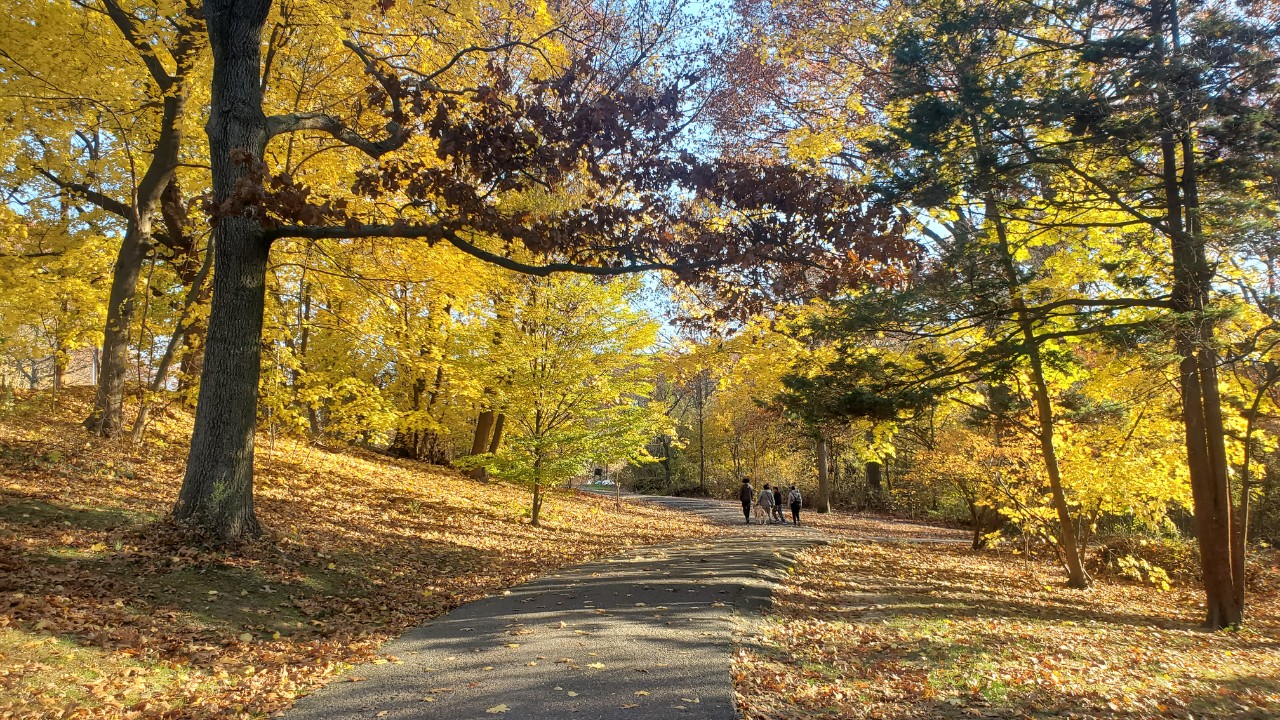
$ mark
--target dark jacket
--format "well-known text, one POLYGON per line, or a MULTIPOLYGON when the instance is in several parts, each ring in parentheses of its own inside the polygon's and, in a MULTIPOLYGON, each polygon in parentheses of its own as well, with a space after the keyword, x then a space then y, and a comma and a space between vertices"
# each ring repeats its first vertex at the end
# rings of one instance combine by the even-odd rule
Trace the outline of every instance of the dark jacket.
POLYGON ((741 485, 740 496, 740 501, 744 503, 752 502, 756 491, 747 483, 741 485))

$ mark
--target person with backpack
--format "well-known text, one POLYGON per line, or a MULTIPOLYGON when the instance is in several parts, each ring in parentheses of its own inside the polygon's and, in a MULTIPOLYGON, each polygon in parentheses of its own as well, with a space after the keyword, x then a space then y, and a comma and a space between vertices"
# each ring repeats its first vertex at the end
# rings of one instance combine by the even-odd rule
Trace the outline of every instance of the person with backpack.
POLYGON ((796 485, 792 484, 788 496, 788 501, 795 526, 799 526, 799 518, 803 500, 802 496, 796 485))
POLYGON ((755 492, 751 485, 748 477, 743 477, 740 492, 740 499, 746 524, 750 524, 753 500, 755 496, 755 492))
POLYGON ((773 513, 775 502, 774 495, 768 483, 765 483, 758 497, 757 506, 760 511, 762 511, 768 523, 774 524, 773 513))
POLYGON ((785 524, 785 518, 783 514, 783 496, 779 485, 775 484, 773 489, 774 501, 773 511, 775 519, 779 522, 785 524))

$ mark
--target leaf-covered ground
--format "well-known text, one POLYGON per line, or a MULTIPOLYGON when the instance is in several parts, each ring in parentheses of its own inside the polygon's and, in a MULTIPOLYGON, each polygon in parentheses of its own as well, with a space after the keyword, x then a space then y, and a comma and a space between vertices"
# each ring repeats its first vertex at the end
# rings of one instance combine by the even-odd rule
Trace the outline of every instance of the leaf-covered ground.
POLYGON ((957 542, 969 542, 970 531, 867 514, 849 514, 841 512, 822 514, 806 511, 802 515, 801 522, 808 526, 818 528, 834 536, 853 539, 880 540, 923 540, 957 542))
POLYGON ((528 492, 508 485, 476 483, 439 468, 354 451, 334 452, 289 440, 259 443, 256 505, 269 537, 235 554, 187 549, 164 519, 181 480, 188 420, 180 416, 161 420, 160 435, 141 446, 92 438, 75 423, 87 410, 82 398, 65 399, 51 420, 45 395, 0 414, 0 718, 261 716, 288 705, 299 692, 323 682, 346 664, 373 659, 381 642, 458 605, 563 566, 616 552, 624 547, 713 534, 718 530, 690 516, 647 506, 573 494, 553 495, 544 508, 542 529, 527 524, 528 492))
POLYGON ((1157 718, 1280 718, 1280 574, 1274 552, 1260 558, 1252 575, 1254 594, 1249 629, 1235 634, 1201 632, 1196 588, 1179 586, 1169 591, 1105 580, 1086 592, 1064 589, 1060 573, 1052 566, 997 552, 974 553, 963 545, 837 542, 805 552, 776 597, 774 609, 745 641, 735 661, 735 685, 747 720, 803 718, 1157 718))

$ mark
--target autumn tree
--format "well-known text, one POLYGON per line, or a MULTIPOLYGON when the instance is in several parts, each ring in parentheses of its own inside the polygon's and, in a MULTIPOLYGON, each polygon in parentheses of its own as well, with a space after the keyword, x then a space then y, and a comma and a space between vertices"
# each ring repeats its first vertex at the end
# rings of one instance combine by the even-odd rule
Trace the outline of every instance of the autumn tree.
POLYGON ((1037 124, 1062 134, 1051 142, 1019 140, 1025 152, 1038 164, 1062 168, 1074 178, 1075 197, 1108 208, 1166 240, 1172 343, 1180 360, 1179 380, 1187 456, 1206 595, 1206 624, 1213 629, 1238 625, 1243 617, 1234 576, 1244 568, 1233 552, 1233 510, 1218 371, 1220 353, 1211 252, 1230 252, 1230 244, 1214 245, 1205 230, 1213 221, 1213 197, 1262 176, 1275 152, 1272 103, 1276 88, 1279 33, 1265 19, 1209 7, 1181 6, 1173 0, 1154 0, 1134 10, 1106 5, 1101 16, 1074 8, 1063 17, 1054 3, 1036 8, 1041 18, 1053 17, 1054 30, 1036 34, 1035 45, 1062 57, 1078 68, 1059 89, 1044 93, 1035 105, 1037 124))
POLYGON ((108 239, 87 229, 77 232, 72 227, 32 222, 10 208, 0 211, 0 358, 21 368, 30 363, 32 386, 40 381, 39 365, 47 365, 56 400, 73 353, 94 345, 100 332, 103 309, 100 286, 109 269, 111 247, 108 239))
POLYGON ((20 203, 49 192, 62 193, 71 212, 100 231, 119 230, 122 237, 111 275, 105 323, 98 395, 85 427, 112 436, 123 427, 122 409, 132 332, 137 314, 136 297, 148 256, 160 252, 189 273, 199 266, 195 238, 182 221, 189 198, 180 187, 179 167, 193 161, 189 139, 189 100, 207 80, 207 66, 202 65, 205 37, 200 5, 186 2, 122 4, 116 1, 57 3, 34 0, 9 9, 0 28, 5 45, 0 54, 5 111, 10 119, 6 146, 19 154, 6 163, 6 183, 15 190, 14 201, 20 203))
POLYGON ((502 318, 503 352, 510 366, 504 404, 507 427, 505 444, 468 460, 468 465, 485 467, 495 476, 532 487, 531 524, 538 525, 546 491, 594 465, 616 462, 633 462, 648 458, 645 448, 652 437, 668 430, 664 406, 652 401, 653 349, 658 325, 629 306, 639 285, 633 280, 615 280, 606 284, 576 274, 524 279, 502 318))
POLYGON ((281 238, 378 237, 448 243, 483 260, 537 276, 565 270, 601 275, 667 268, 686 281, 724 280, 727 297, 745 305, 774 289, 839 286, 895 274, 904 250, 891 231, 889 217, 852 184, 788 167, 724 159, 700 159, 679 144, 703 73, 688 71, 663 76, 663 64, 649 61, 671 24, 564 9, 560 26, 579 25, 572 34, 498 27, 492 46, 463 46, 441 65, 400 67, 358 36, 347 41, 372 77, 369 100, 387 113, 383 136, 372 139, 324 113, 293 113, 268 117, 263 113, 261 40, 272 3, 264 0, 217 0, 204 6, 214 63, 209 123, 216 263, 208 340, 188 469, 173 514, 229 541, 258 532, 252 508, 252 460, 266 265, 272 242, 281 238), (357 176, 351 197, 311 198, 307 189, 264 163, 270 139, 303 130, 327 132, 378 160, 357 176), (470 82, 450 72, 481 63, 483 80, 470 82), (412 140, 433 151, 395 153, 412 140), (531 203, 535 197, 558 197, 555 203, 531 203))
MULTIPOLYGON (((1086 252, 1099 238, 1131 253, 1128 259, 1095 261, 1108 276, 1102 300, 1155 310, 1166 332, 1145 334, 1143 342, 1172 344, 1181 359, 1186 449, 1204 565, 1209 627, 1237 625, 1240 609, 1227 589, 1232 583, 1231 512, 1217 363, 1212 252, 1230 252, 1229 243, 1213 243, 1206 231, 1224 193, 1246 191, 1248 179, 1261 177, 1274 153, 1270 111, 1275 85, 1275 30, 1266 20, 1209 6, 1184 6, 1160 0, 1137 6, 1105 3, 1085 6, 1051 2, 1003 4, 902 3, 854 6, 855 20, 834 31, 822 24, 829 7, 794 3, 764 15, 762 37, 780 39, 781 47, 803 59, 785 81, 801 83, 822 52, 861 81, 862 96, 828 154, 872 174, 876 155, 887 147, 866 120, 903 114, 914 128, 908 150, 890 155, 926 172, 908 173, 917 200, 928 206, 964 187, 979 231, 986 227, 1015 263, 1000 294, 1029 307, 1035 287, 1017 276, 1022 256, 1011 232, 1020 222, 1026 238, 1043 234, 1080 242, 1086 252), (935 80, 917 87, 942 91, 903 106, 899 78, 935 80), (1137 247, 1158 264, 1133 259, 1137 247), (915 21, 919 14, 937 19, 927 27, 915 21)), ((925 235, 947 226, 947 218, 931 216, 919 225, 925 235)), ((1086 296, 1067 301, 1063 308, 1104 308, 1086 296)), ((1022 348, 1034 366, 1035 327, 1022 348)))

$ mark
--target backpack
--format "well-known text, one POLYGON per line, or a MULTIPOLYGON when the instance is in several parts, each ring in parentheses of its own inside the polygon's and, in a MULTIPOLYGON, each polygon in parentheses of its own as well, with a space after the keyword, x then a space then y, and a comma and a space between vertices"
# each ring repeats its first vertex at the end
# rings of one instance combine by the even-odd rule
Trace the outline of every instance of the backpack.
POLYGON ((798 489, 792 489, 789 494, 788 499, 789 504, 802 504, 802 495, 798 489))

